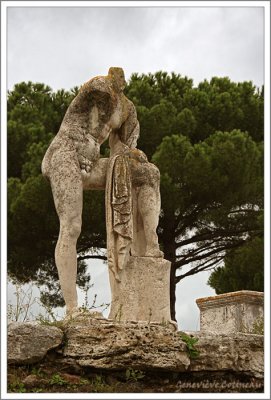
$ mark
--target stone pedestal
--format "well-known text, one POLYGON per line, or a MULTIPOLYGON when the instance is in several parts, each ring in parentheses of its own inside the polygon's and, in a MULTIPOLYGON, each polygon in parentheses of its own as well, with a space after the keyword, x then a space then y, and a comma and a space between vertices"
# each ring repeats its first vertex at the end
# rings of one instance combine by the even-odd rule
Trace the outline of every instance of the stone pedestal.
POLYGON ((260 292, 243 290, 210 297, 196 299, 196 302, 200 310, 200 331, 206 331, 219 332, 227 334, 230 333, 239 332, 252 333, 255 326, 263 316, 263 309, 264 299, 263 292, 260 292))
POLYGON ((112 299, 109 319, 113 319, 117 321, 140 321, 164 323, 171 321, 170 314, 170 271, 171 263, 165 259, 148 257, 133 257, 131 256, 126 266, 120 273, 121 282, 116 281, 111 271, 109 269, 109 276, 111 288, 112 299))

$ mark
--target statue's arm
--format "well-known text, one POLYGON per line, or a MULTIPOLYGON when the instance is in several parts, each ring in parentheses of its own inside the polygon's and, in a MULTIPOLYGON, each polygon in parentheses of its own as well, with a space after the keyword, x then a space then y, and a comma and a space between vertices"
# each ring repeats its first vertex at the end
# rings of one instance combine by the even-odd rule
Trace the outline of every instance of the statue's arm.
POLYGON ((137 118, 137 114, 136 109, 133 103, 129 100, 128 101, 128 116, 127 118, 122 125, 121 129, 121 133, 122 141, 130 148, 136 148, 137 144, 137 141, 139 137, 140 129, 139 122, 137 118))

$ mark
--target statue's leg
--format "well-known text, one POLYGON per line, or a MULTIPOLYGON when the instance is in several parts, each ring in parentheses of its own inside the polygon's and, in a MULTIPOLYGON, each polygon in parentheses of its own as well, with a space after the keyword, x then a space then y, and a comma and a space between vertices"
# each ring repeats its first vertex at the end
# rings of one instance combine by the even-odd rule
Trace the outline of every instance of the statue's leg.
POLYGON ((160 196, 160 189, 159 191, 160 176, 159 171, 153 164, 147 163, 141 166, 145 169, 144 170, 145 182, 139 186, 138 201, 138 209, 142 217, 145 235, 146 245, 146 249, 145 256, 158 257, 163 257, 163 253, 159 249, 158 238, 156 230, 158 225, 161 205, 160 196))
POLYGON ((50 180, 56 209, 60 223, 60 230, 58 240, 55 251, 55 260, 58 271, 61 289, 63 294, 66 305, 66 313, 70 315, 77 307, 77 293, 76 288, 77 266, 77 260, 76 243, 81 231, 82 206, 83 202, 83 189, 82 185, 81 174, 78 163, 71 157, 69 158, 66 154, 65 165, 61 164, 50 173, 50 180))

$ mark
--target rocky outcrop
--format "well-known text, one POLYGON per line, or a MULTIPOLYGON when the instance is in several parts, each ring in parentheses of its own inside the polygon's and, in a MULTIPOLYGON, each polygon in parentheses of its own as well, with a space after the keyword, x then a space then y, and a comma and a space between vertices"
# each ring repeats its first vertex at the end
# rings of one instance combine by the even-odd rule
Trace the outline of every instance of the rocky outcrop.
POLYGON ((243 374, 248 376, 252 376, 258 378, 263 378, 264 372, 264 352, 263 354, 264 339, 263 335, 245 334, 240 333, 228 334, 221 334, 206 332, 195 332, 190 334, 199 339, 195 347, 200 351, 197 358, 191 360, 189 370, 194 372, 199 371, 229 371, 243 374))
POLYGON ((194 359, 188 351, 187 344, 182 340, 180 332, 176 331, 174 326, 170 324, 162 324, 114 321, 101 318, 93 318, 89 313, 64 322, 62 328, 64 333, 56 327, 27 323, 13 323, 8 326, 8 364, 30 364, 42 359, 48 350, 58 347, 65 336, 62 346, 56 350, 62 365, 76 365, 83 370, 85 367, 111 371, 124 370, 128 368, 147 371, 169 371, 188 374, 229 372, 259 379, 263 378, 264 363, 263 356, 263 336, 248 334, 213 334, 209 332, 191 332, 186 334, 186 341, 197 338, 198 340, 193 346, 198 352, 194 359))
POLYGON ((129 367, 137 369, 162 369, 176 371, 184 371, 188 368, 190 361, 186 348, 186 344, 181 340, 173 325, 164 326, 159 324, 150 323, 124 322, 119 322, 102 319, 95 319, 89 320, 86 318, 77 319, 69 324, 65 331, 67 341, 64 350, 64 357, 75 359, 80 366, 107 369, 125 369, 129 367))
POLYGON ((43 359, 46 355, 48 351, 57 347, 62 343, 63 333, 61 330, 54 326, 41 325, 37 323, 31 322, 22 323, 18 322, 13 322, 8 325, 8 341, 7 345, 8 361, 9 364, 29 364, 37 362, 43 359))

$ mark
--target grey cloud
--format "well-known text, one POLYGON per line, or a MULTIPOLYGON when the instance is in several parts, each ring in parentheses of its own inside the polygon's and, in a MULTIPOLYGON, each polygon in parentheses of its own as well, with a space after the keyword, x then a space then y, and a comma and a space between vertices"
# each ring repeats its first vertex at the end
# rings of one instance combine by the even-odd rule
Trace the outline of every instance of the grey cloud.
POLYGON ((9 88, 16 82, 24 80, 42 81, 56 88, 63 87, 67 89, 80 84, 94 75, 105 74, 111 65, 123 66, 128 78, 132 72, 147 73, 159 70, 174 71, 193 78, 195 82, 214 76, 228 75, 233 80, 252 80, 258 85, 263 84, 263 12, 261 7, 242 8, 166 7, 141 7, 69 8, 18 7, 9 9, 8 18, 8 66, 9 88))

